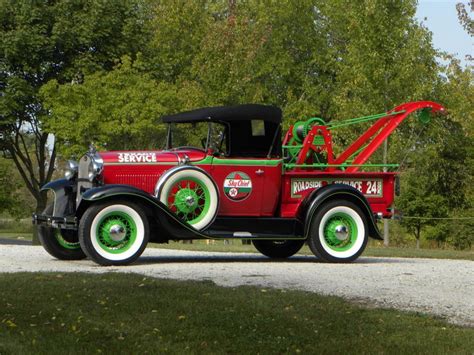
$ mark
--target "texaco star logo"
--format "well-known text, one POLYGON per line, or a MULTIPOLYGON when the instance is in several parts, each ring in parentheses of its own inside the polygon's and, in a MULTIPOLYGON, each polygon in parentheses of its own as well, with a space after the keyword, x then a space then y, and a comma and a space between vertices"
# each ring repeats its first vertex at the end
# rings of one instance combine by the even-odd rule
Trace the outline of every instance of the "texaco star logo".
POLYGON ((247 198, 251 194, 252 188, 252 182, 249 176, 243 172, 237 171, 229 174, 224 181, 224 193, 230 200, 235 201, 241 201, 247 198))

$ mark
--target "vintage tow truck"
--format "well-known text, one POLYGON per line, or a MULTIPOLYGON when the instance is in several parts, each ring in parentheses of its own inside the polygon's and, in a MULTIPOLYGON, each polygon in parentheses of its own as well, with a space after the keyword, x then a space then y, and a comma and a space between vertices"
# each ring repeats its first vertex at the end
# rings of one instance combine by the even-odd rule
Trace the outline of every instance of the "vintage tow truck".
POLYGON ((271 258, 285 258, 294 255, 306 243, 318 259, 329 262, 351 262, 362 254, 370 237, 380 239, 376 218, 391 218, 397 173, 365 171, 384 166, 366 163, 370 157, 397 126, 412 113, 417 112, 420 119, 427 122, 430 114, 445 110, 435 102, 422 101, 403 104, 385 113, 342 121, 326 122, 319 117, 293 123, 282 140, 281 111, 278 107, 252 104, 228 107, 210 107, 163 117, 163 121, 168 127, 165 150, 151 151, 119 151, 97 152, 92 148, 77 162, 70 161, 64 178, 46 184, 42 189, 53 191, 53 203, 41 214, 33 215, 33 223, 37 224, 41 243, 52 256, 66 260, 89 258, 101 265, 125 265, 137 260, 149 242, 166 243, 172 240, 213 239, 250 239, 258 251, 271 258), (361 136, 336 157, 330 132, 340 127, 370 121, 375 121, 361 136), (191 145, 174 144, 182 137, 201 136, 191 145))

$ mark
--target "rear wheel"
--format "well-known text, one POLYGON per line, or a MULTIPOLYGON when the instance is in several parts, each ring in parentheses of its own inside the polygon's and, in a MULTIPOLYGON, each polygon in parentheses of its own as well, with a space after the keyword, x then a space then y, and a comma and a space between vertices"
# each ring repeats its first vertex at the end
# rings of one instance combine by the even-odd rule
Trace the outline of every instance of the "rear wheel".
POLYGON ((125 265, 133 262, 141 255, 145 248, 149 238, 149 229, 148 220, 142 208, 138 205, 133 203, 122 201, 110 201, 103 204, 93 205, 87 209, 81 219, 79 229, 79 239, 81 246, 86 254, 95 262, 102 265, 125 265))
MULTIPOLYGON (((80 260, 86 257, 85 253, 82 250, 78 239, 78 235, 77 231, 73 230, 60 229, 44 226, 38 226, 38 235, 40 243, 47 252, 54 257, 61 260, 80 260)), ((51 203, 42 214, 49 216, 53 214, 53 206, 51 203)))
POLYGON ((311 225, 310 236, 308 239, 308 244, 312 252, 319 258, 325 261, 332 262, 349 262, 353 261, 362 254, 367 244, 368 238, 368 230, 366 217, 359 207, 350 201, 342 200, 334 200, 323 205, 318 211, 311 225))
POLYGON ((271 258, 287 258, 297 253, 301 249, 305 242, 304 240, 251 240, 256 249, 262 254, 271 258))

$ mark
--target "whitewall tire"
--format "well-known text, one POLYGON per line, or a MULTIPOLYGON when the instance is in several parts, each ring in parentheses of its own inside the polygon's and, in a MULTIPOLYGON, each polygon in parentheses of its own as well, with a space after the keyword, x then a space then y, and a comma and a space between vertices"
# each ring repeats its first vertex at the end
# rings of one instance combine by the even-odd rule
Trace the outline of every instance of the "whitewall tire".
POLYGON ((96 262, 102 265, 123 265, 128 264, 136 260, 143 252, 148 242, 149 236, 149 229, 148 220, 141 206, 133 203, 122 201, 111 201, 103 204, 93 205, 87 209, 81 219, 79 227, 79 240, 82 248, 89 257, 96 262))
POLYGON ((203 230, 209 226, 214 220, 217 214, 219 205, 219 197, 216 185, 209 175, 201 169, 193 167, 182 166, 169 171, 162 176, 157 184, 156 195, 160 200, 165 205, 182 220, 198 230, 203 230))
POLYGON ((334 262, 351 262, 361 255, 367 245, 368 237, 368 229, 366 216, 359 207, 350 201, 342 200, 335 200, 324 204, 317 212, 312 222, 310 229, 310 235, 308 239, 308 244, 313 253, 319 258, 325 261, 334 262))

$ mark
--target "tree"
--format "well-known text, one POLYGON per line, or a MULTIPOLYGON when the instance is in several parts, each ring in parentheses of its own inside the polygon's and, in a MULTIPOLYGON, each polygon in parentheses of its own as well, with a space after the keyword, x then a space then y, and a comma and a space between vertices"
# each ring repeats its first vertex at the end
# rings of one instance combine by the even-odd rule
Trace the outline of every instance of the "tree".
POLYGON ((165 113, 176 111, 180 106, 174 86, 170 84, 156 82, 149 74, 141 72, 139 63, 132 63, 130 57, 125 56, 119 64, 111 71, 102 71, 91 74, 86 74, 82 84, 71 83, 60 85, 55 79, 42 87, 41 96, 45 105, 51 112, 50 116, 44 118, 44 126, 48 131, 56 132, 59 150, 63 156, 71 156, 79 158, 84 152, 92 141, 98 149, 152 149, 163 148, 165 133, 164 128, 157 119, 165 113))
MULTIPOLYGON (((444 134, 451 138, 445 145, 445 152, 440 154, 448 160, 445 164, 439 164, 437 168, 452 188, 444 188, 445 192, 453 202, 450 206, 450 217, 454 219, 447 222, 443 228, 447 231, 442 237, 457 249, 470 248, 474 241, 472 230, 474 222, 474 181, 474 103, 472 99, 474 95, 474 73, 471 65, 462 68, 459 60, 447 55, 448 64, 442 68, 442 72, 436 92, 438 96, 437 100, 444 104, 448 110, 448 118, 457 124, 456 128, 446 127, 444 134)), ((441 233, 435 230, 433 234, 438 239, 441 233)))
MULTIPOLYGON (((418 138, 415 144, 416 153, 410 155, 406 170, 402 176, 403 186, 401 195, 397 200, 396 204, 407 218, 402 219, 401 223, 409 232, 413 233, 417 241, 417 248, 419 243, 424 227, 431 226, 430 237, 438 242, 451 240, 455 245, 458 238, 464 238, 459 229, 455 231, 447 227, 444 218, 455 218, 462 217, 459 212, 471 206, 472 187, 469 183, 472 175, 472 167, 467 164, 469 151, 472 151, 472 138, 466 135, 460 123, 454 122, 449 116, 438 118, 427 127, 423 135, 418 138), (449 232, 459 233, 456 235, 448 235, 449 232)), ((458 225, 464 222, 458 221, 458 225)))
MULTIPOLYGON (((470 36, 474 36, 474 21, 469 15, 466 9, 466 5, 462 3, 458 3, 457 2, 456 7, 458 14, 458 18, 460 23, 466 31, 470 36)), ((467 2, 471 12, 474 12, 474 1, 470 0, 472 1, 467 2)))
MULTIPOLYGON (((470 65, 463 69, 459 60, 448 54, 444 54, 443 58, 448 64, 439 67, 439 74, 433 93, 433 99, 443 104, 447 109, 447 116, 434 119, 427 131, 415 143, 418 155, 410 154, 411 165, 402 178, 408 180, 404 191, 397 203, 406 215, 416 218, 403 220, 402 225, 410 231, 419 230, 418 239, 423 228, 427 227, 427 237, 440 243, 447 242, 458 249, 470 248, 474 240, 472 233, 474 207, 472 203, 474 196, 472 177, 474 172, 474 146, 473 142, 474 122, 474 104, 472 100, 474 96, 474 74, 470 65), (445 220, 428 219, 435 216, 453 218, 445 220)), ((460 22, 472 37, 472 22, 463 4, 459 3, 457 7, 460 22)), ((472 11, 474 3, 469 3, 472 11)))
MULTIPOLYGON (((209 29, 209 25, 213 19, 211 9, 212 1, 204 0, 160 0, 152 3, 150 14, 151 18, 150 25, 152 36, 148 45, 142 49, 144 55, 143 60, 148 72, 157 80, 172 83, 176 83, 180 77, 189 79, 191 66, 194 59, 201 50, 201 41, 209 29)), ((212 54, 208 53, 211 58, 212 54)))
POLYGON ((144 13, 146 6, 141 0, 91 2, 87 0, 39 2, 0 0, 0 147, 14 162, 26 186, 36 201, 36 212, 42 211, 46 204, 46 194, 40 192, 41 186, 51 180, 57 156, 55 146, 48 146, 48 131, 44 129, 42 123, 49 113, 38 94, 39 89, 47 82, 54 79, 59 83, 81 82, 84 75, 99 70, 111 70, 120 56, 128 53, 135 54, 147 38, 144 13))
POLYGON ((18 208, 18 197, 17 190, 19 186, 19 182, 12 178, 12 176, 15 176, 15 172, 14 167, 10 161, 4 158, 0 158, 0 214, 6 212, 15 213, 18 208))
POLYGON ((423 228, 433 224, 433 218, 442 218, 447 217, 448 210, 444 199, 440 196, 430 191, 431 184, 427 181, 426 177, 421 178, 413 173, 404 177, 404 181, 407 188, 403 189, 403 193, 398 201, 398 205, 407 216, 401 220, 401 224, 416 238, 416 249, 420 248, 421 235, 423 228))

